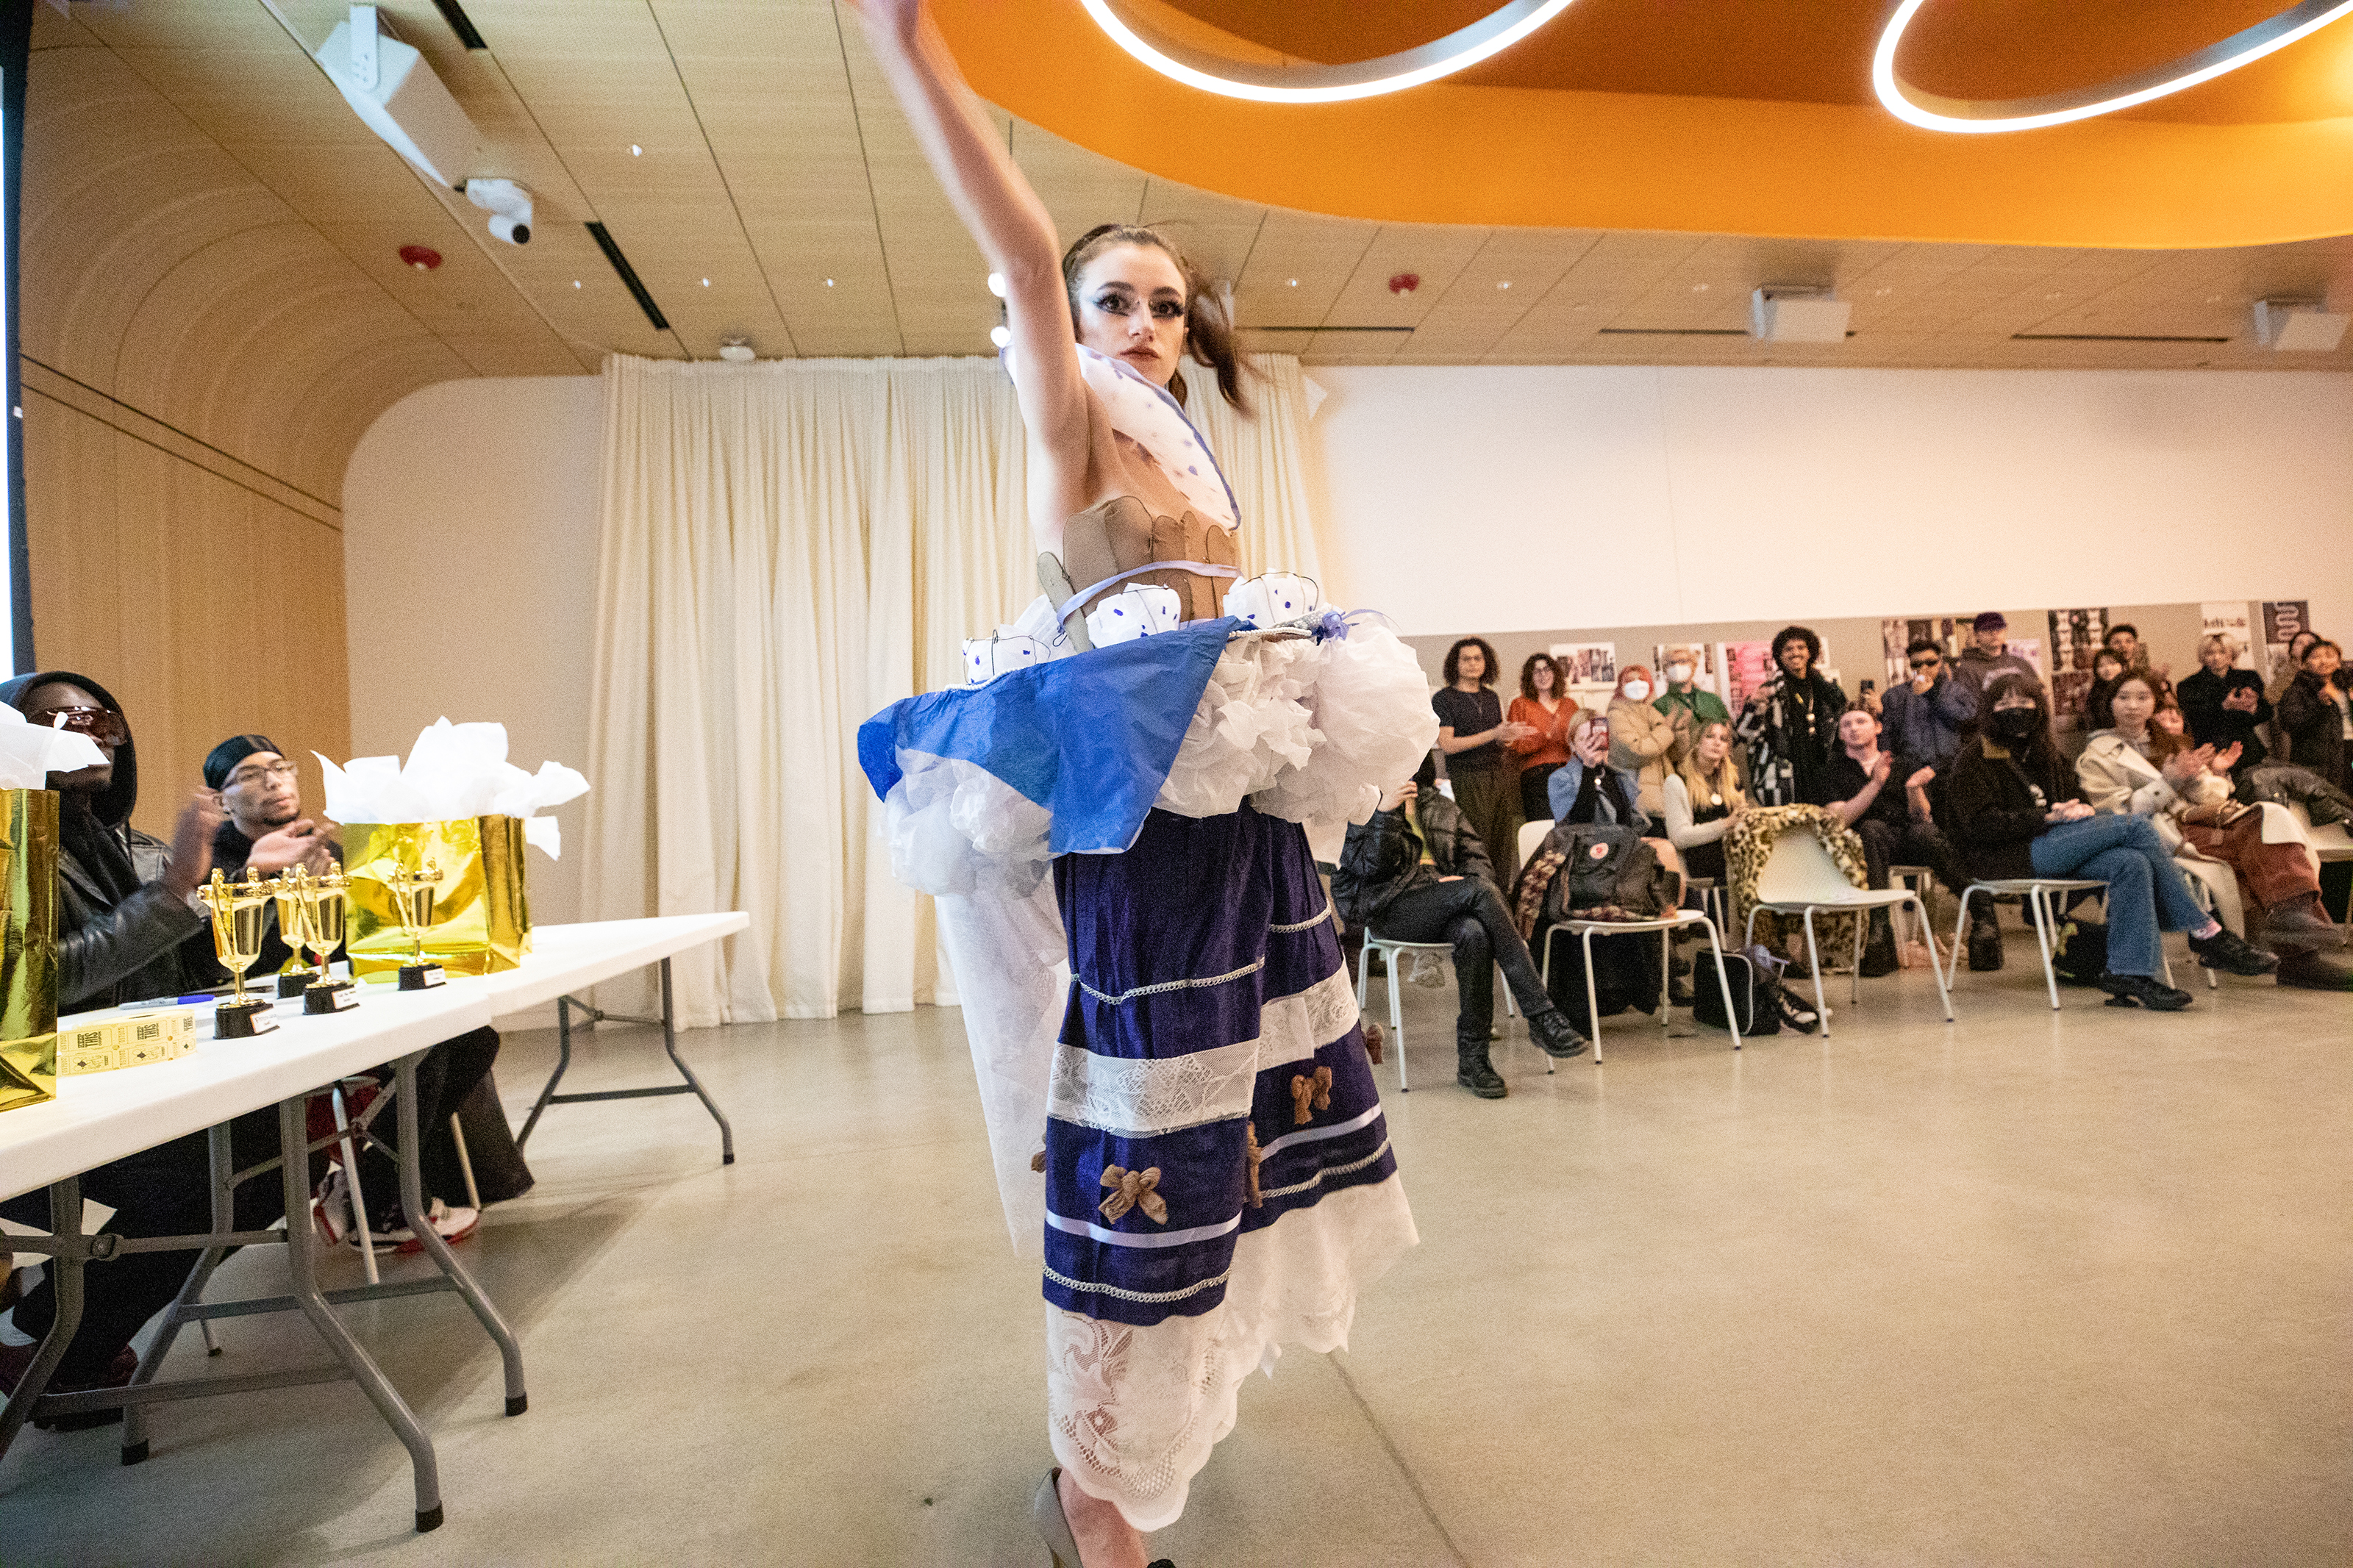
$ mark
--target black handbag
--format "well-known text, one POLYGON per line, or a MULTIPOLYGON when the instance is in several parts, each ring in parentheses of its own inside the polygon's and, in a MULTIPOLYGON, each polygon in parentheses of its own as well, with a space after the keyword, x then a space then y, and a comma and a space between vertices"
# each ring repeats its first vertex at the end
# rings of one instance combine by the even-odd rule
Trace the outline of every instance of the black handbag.
MULTIPOLYGON (((1732 1008, 1739 1022, 1739 1032, 1745 1038, 1778 1034, 1783 1024, 1777 984, 1767 978, 1761 981, 1754 963, 1743 954, 1727 953, 1723 956, 1724 983, 1730 987, 1732 1008)), ((1725 996, 1715 973, 1712 954, 1694 958, 1692 983, 1694 994, 1693 1017, 1696 1024, 1719 1029, 1727 1029, 1725 996)))

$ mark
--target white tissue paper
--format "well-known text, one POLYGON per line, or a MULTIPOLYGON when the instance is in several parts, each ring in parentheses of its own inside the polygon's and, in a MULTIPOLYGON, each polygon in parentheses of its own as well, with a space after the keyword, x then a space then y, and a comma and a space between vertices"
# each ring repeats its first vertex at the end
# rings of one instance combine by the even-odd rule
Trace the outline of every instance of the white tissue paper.
POLYGON ((16 707, 0 704, 0 789, 44 789, 50 773, 68 773, 106 764, 106 756, 90 737, 79 731, 31 724, 16 707))
POLYGON ((405 766, 397 756, 357 758, 340 767, 318 752, 325 784, 324 816, 337 823, 401 823, 443 821, 492 815, 510 815, 523 819, 525 840, 560 859, 561 832, 554 819, 535 815, 585 795, 591 786, 579 772, 550 760, 534 775, 507 762, 506 727, 497 722, 451 723, 446 717, 421 731, 405 766))
POLYGON ((1226 616, 1240 618, 1261 629, 1313 616, 1322 606, 1320 592, 1314 579, 1292 574, 1266 574, 1239 583, 1225 595, 1223 606, 1226 616))
POLYGON ((1176 629, 1183 624, 1181 603, 1175 590, 1152 584, 1132 584, 1119 593, 1109 597, 1084 616, 1090 637, 1096 647, 1103 647, 1176 629))
POLYGON ((987 637, 965 639, 962 644, 966 684, 971 687, 984 686, 997 676, 1045 662, 1049 657, 1045 647, 1010 625, 1000 626, 996 634, 987 637))

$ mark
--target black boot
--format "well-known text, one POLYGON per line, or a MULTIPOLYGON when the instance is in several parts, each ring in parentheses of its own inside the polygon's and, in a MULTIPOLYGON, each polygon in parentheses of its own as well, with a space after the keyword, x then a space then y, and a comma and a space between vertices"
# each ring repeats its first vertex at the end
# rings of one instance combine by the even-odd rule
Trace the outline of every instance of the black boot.
POLYGON ((1968 966, 1972 973, 1986 973, 2000 971, 2004 962, 2003 947, 1994 905, 1972 900, 1968 946, 1968 966))
POLYGON ((1508 1094, 1507 1085, 1493 1067, 1489 1055, 1489 1042, 1483 1037, 1470 1039, 1458 1036, 1458 1084, 1482 1099, 1502 1099, 1508 1094))
POLYGON ((1861 960, 1860 975, 1865 978, 1882 977, 1899 969, 1899 958, 1890 922, 1883 910, 1873 914, 1867 942, 1861 960))
POLYGON ((2283 986, 2343 993, 2353 992, 2353 967, 2343 962, 2306 949, 2283 952, 2276 976, 2278 984, 2283 986))
POLYGON ((2203 939, 2192 936, 2188 939, 2189 947, 2202 967, 2220 970, 2243 976, 2258 976, 2274 973, 2280 965, 2280 956, 2254 947, 2220 924, 2214 933, 2203 939))
POLYGON ((1579 1032, 1563 1011, 1556 1006, 1529 1016, 1528 1021, 1531 1037, 1548 1056, 1564 1059, 1582 1054, 1588 1049, 1589 1042, 1579 1032))
POLYGON ((2170 1012, 2183 1010, 2190 1005, 2193 996, 2188 992, 2168 986, 2155 977, 2120 974, 2105 971, 2094 981, 2097 987, 2108 993, 2112 999, 2110 1005, 2139 1005, 2152 1010, 2170 1012))

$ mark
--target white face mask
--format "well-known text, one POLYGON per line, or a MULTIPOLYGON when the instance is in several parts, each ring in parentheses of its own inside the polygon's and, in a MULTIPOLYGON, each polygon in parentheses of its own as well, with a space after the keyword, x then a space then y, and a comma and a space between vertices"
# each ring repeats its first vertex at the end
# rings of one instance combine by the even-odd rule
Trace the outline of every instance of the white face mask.
POLYGON ((1694 668, 1688 664, 1679 663, 1668 666, 1668 673, 1672 683, 1680 685, 1690 680, 1694 668))
POLYGON ((1627 682, 1623 689, 1624 699, 1631 701, 1640 702, 1648 699, 1651 689, 1647 682, 1637 680, 1627 682))

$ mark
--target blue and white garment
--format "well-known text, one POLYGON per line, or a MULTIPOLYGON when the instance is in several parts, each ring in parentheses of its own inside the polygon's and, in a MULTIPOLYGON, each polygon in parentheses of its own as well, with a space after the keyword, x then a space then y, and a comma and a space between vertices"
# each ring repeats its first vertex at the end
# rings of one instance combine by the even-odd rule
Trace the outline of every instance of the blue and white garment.
POLYGON ((1358 1292, 1416 1240, 1368 1066, 1335 924, 1302 825, 1368 817, 1381 789, 1410 776, 1436 736, 1419 663, 1388 628, 1331 619, 1317 636, 1259 633, 1230 620, 1206 622, 897 703, 860 728, 860 758, 884 806, 894 874, 936 897, 940 933, 960 990, 1003 1198, 1017 1247, 1042 1245, 1051 1443, 1076 1482, 1146 1531, 1173 1522, 1212 1447, 1233 1425, 1240 1383, 1293 1342, 1321 1352, 1345 1344, 1358 1292))

